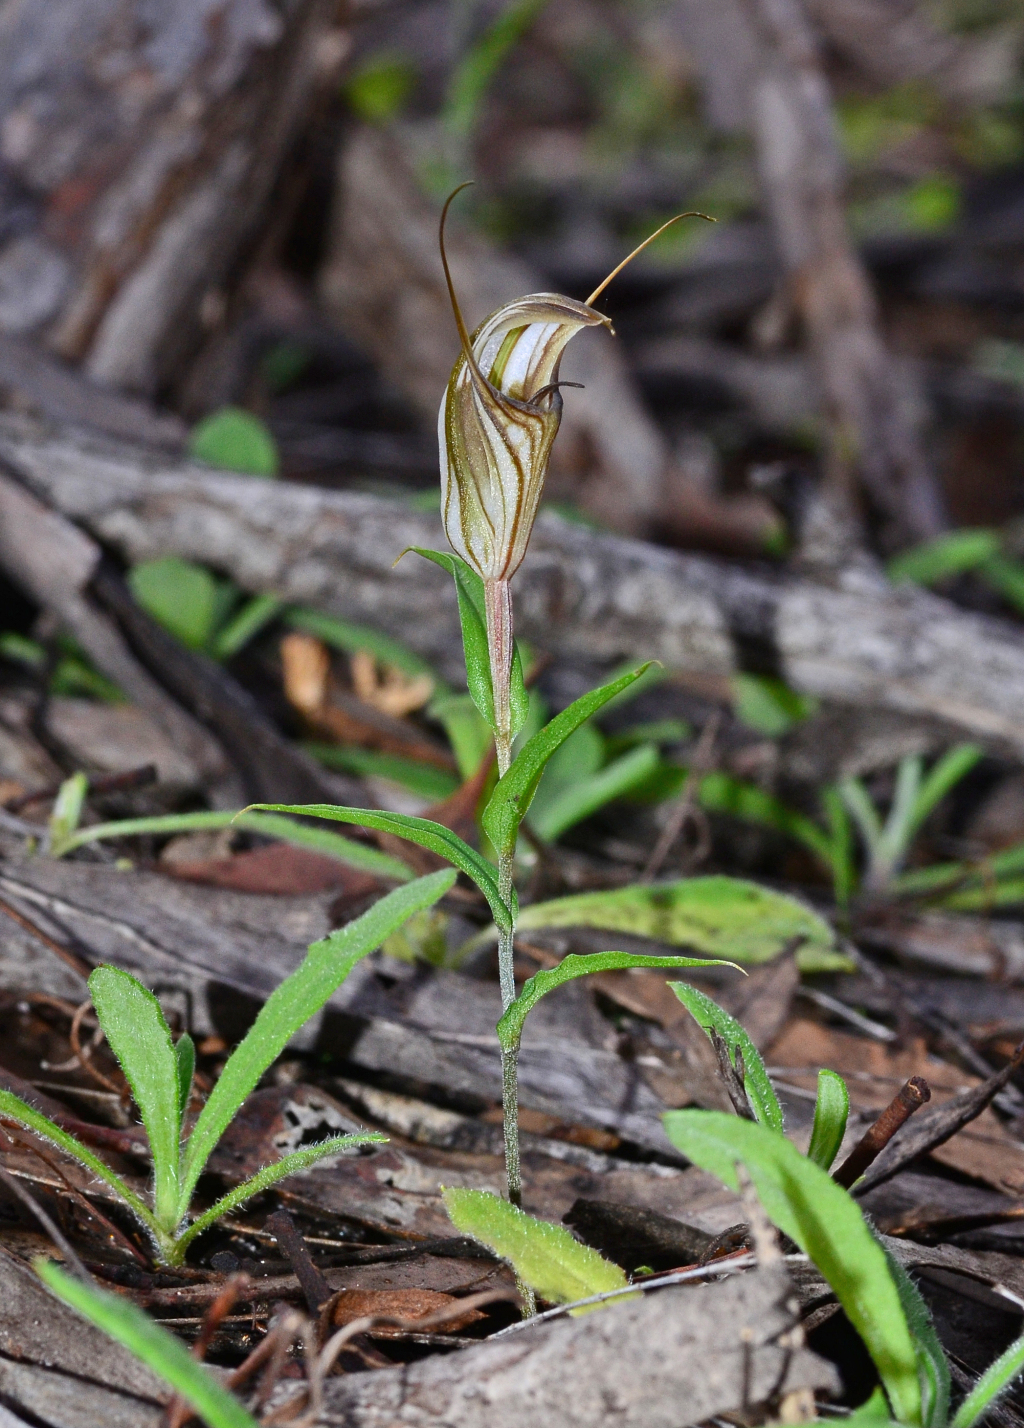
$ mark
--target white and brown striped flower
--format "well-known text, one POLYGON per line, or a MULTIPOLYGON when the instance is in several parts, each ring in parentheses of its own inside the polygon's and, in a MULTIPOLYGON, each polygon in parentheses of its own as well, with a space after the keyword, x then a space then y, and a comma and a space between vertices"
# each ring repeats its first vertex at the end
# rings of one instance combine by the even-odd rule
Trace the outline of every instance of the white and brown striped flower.
POLYGON ((549 453, 561 419, 562 400, 558 387, 558 366, 566 343, 583 327, 608 324, 608 319, 583 303, 557 294, 528 295, 504 306, 487 318, 465 343, 453 369, 439 413, 442 516, 449 541, 456 552, 486 581, 508 580, 525 555, 544 484, 549 453))

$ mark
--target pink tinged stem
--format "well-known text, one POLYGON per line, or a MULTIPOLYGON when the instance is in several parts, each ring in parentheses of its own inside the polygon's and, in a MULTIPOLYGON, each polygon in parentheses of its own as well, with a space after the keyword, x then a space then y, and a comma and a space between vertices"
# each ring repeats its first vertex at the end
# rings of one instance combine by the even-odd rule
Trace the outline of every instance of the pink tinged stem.
POLYGON ((511 762, 512 733, 511 726, 510 694, 513 640, 511 596, 508 579, 485 581, 485 608, 496 726, 495 737, 499 777, 506 772, 511 762))

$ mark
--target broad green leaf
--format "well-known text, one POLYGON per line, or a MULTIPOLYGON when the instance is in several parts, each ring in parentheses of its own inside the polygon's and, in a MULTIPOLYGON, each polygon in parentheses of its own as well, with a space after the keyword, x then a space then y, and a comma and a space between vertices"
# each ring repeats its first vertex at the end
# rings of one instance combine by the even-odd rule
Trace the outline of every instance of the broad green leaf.
POLYGON ((279 596, 265 592, 246 601, 242 607, 217 633, 213 641, 212 652, 219 660, 228 660, 236 654, 261 630, 281 612, 284 602, 279 596))
POLYGON ((693 1163, 714 1175, 736 1193, 740 1188, 736 1172, 737 1160, 747 1168, 768 1217, 811 1258, 833 1289, 876 1364, 896 1419, 905 1424, 922 1425, 922 1399, 915 1346, 901 1300, 883 1251, 871 1233, 856 1202, 819 1167, 802 1155, 786 1138, 754 1122, 723 1112, 683 1110, 667 1112, 663 1118, 670 1141, 693 1163))
POLYGON ((959 1407, 952 1421, 951 1428, 971 1428, 988 1412, 1024 1369, 1024 1334, 1016 1340, 985 1370, 959 1407))
POLYGON ((812 1131, 808 1152, 809 1158, 826 1171, 830 1169, 842 1143, 846 1128, 849 1108, 849 1096, 843 1079, 836 1073, 827 1069, 820 1069, 818 1075, 818 1083, 812 1131))
POLYGON ((730 1061, 734 1066, 738 1050, 743 1060, 743 1083, 752 1109, 759 1123, 780 1134, 783 1130, 783 1115, 762 1058, 745 1030, 739 1022, 702 992, 686 983, 670 982, 669 986, 705 1032, 709 1035, 714 1032, 723 1039, 728 1049, 730 1061))
POLYGON ((179 1067, 167 1024, 157 998, 128 972, 109 966, 99 966, 91 974, 88 986, 100 1026, 126 1077, 149 1138, 154 1171, 154 1207, 157 1220, 167 1233, 173 1233, 180 1217, 178 1207, 178 1177, 180 1146, 179 1067))
POLYGON ((211 1207, 194 1221, 176 1240, 172 1257, 174 1263, 182 1263, 187 1247, 195 1238, 241 1205, 293 1174, 304 1171, 324 1159, 344 1152, 360 1145, 374 1143, 387 1143, 387 1137, 379 1132, 367 1132, 339 1136, 308 1146, 265 1167, 217 1200, 211 1207))
POLYGON ((186 646, 195 650, 205 650, 212 640, 217 619, 218 587, 215 578, 206 568, 169 556, 142 563, 132 568, 127 577, 129 586, 136 601, 154 620, 186 646))
POLYGON ((802 695, 777 679, 744 673, 732 677, 733 712, 739 722, 769 737, 779 737, 817 711, 818 701, 811 697, 802 695))
POLYGON ((189 455, 205 464, 237 472, 263 477, 276 477, 279 469, 277 445, 271 432, 259 417, 239 407, 225 406, 202 420, 192 429, 188 445, 189 455))
POLYGON ((408 882, 414 875, 412 869, 400 860, 366 845, 308 824, 298 823, 290 818, 244 810, 237 813, 223 811, 162 815, 104 823, 83 828, 50 850, 56 857, 88 843, 108 838, 128 837, 140 834, 174 834, 234 827, 277 839, 331 856, 344 864, 386 879, 408 882))
POLYGON ((566 1228, 539 1220, 488 1191, 452 1187, 442 1192, 448 1215, 459 1232, 479 1241, 512 1264, 518 1276, 543 1299, 553 1303, 568 1303, 597 1294, 627 1288, 628 1280, 623 1270, 574 1238, 566 1228))
POLYGON ((284 622, 293 628, 310 633, 331 647, 349 653, 364 650, 372 654, 384 664, 390 665, 412 677, 424 674, 430 675, 435 681, 435 687, 440 688, 441 684, 427 662, 402 643, 369 627, 344 620, 338 617, 302 607, 291 607, 283 615, 284 622))
POLYGON ((306 741, 303 746, 306 752, 327 767, 364 776, 380 778, 401 786, 433 803, 447 799, 459 786, 459 780, 454 774, 436 766, 397 755, 359 747, 306 741))
POLYGON ((948 1361, 935 1329, 930 1312, 918 1288, 906 1270, 884 1244, 883 1249, 890 1274, 897 1290, 915 1348, 922 1396, 922 1419, 927 1428, 947 1428, 949 1414, 950 1376, 948 1361))
POLYGON ((407 56, 391 51, 379 51, 371 55, 346 78, 342 91, 345 99, 357 118, 368 124, 381 125, 395 118, 400 113, 416 84, 417 75, 415 67, 407 56))
POLYGON ((633 750, 578 783, 565 789, 539 813, 534 805, 529 826, 545 843, 554 841, 570 828, 613 800, 623 796, 649 776, 660 764, 657 747, 649 743, 633 750))
POLYGON ((712 875, 650 885, 636 884, 618 889, 573 895, 524 907, 518 915, 517 930, 524 931, 546 928, 582 926, 647 938, 671 946, 685 946, 706 956, 726 957, 743 965, 766 963, 800 938, 796 954, 801 971, 850 969, 850 961, 835 951, 835 936, 827 922, 798 900, 746 880, 712 875))
POLYGON ((195 1047, 190 1035, 186 1032, 181 1035, 174 1048, 177 1076, 177 1086, 179 1109, 179 1116, 184 1117, 190 1100, 195 1068, 195 1047))
POLYGON ((647 956, 616 951, 583 955, 569 954, 554 968, 543 970, 527 980, 518 996, 509 1006, 497 1024, 498 1037, 504 1047, 513 1046, 519 1041, 526 1016, 541 997, 564 983, 582 976, 601 972, 639 967, 660 969, 701 966, 730 966, 739 971, 743 970, 727 961, 667 956, 647 956))
POLYGON ((899 1428, 894 1423, 884 1391, 880 1386, 876 1386, 868 1400, 854 1410, 843 1420, 847 1428, 899 1428))
POLYGON ((519 825, 529 806, 545 766, 557 748, 577 729, 613 698, 636 682, 649 666, 645 665, 581 697, 558 715, 528 741, 498 783, 482 816, 482 826, 499 854, 514 854, 519 825))
POLYGON ((100 1158, 44 1115, 12 1093, 0 1089, 0 1117, 12 1120, 41 1136, 78 1161, 118 1195, 155 1238, 163 1238, 150 1209, 100 1158))
POLYGON ((244 1039, 228 1060, 195 1125, 187 1147, 179 1211, 184 1215, 203 1167, 239 1107, 297 1030, 323 1007, 359 960, 370 953, 411 914, 432 905, 454 885, 455 872, 443 869, 393 891, 357 919, 311 945, 302 964, 270 995, 244 1039))
POLYGON ((214 1377, 213 1373, 196 1360, 182 1341, 125 1298, 70 1276, 50 1260, 38 1258, 34 1266, 41 1279, 56 1296, 125 1347, 184 1398, 211 1428, 258 1428, 257 1424, 238 1399, 214 1377))
MULTIPOLYGON (((454 578, 462 632, 468 689, 475 706, 492 730, 496 729, 489 648, 486 627, 485 589, 482 579, 457 555, 411 546, 413 552, 444 569, 454 578)), ((510 691, 511 724, 513 736, 518 733, 526 719, 528 711, 528 696, 524 685, 521 655, 517 644, 513 646, 510 691)))
POLYGON ((293 805, 257 804, 250 806, 255 810, 288 813, 343 822, 388 832, 423 846, 445 858, 474 881, 489 903, 495 922, 505 930, 511 929, 515 908, 515 894, 513 890, 513 909, 507 907, 498 890, 496 868, 449 829, 433 821, 409 815, 331 805, 293 805))
POLYGON ((80 771, 73 774, 61 783, 48 823, 51 848, 62 846, 75 832, 78 827, 88 791, 89 783, 86 774, 80 771))
POLYGON ((972 570, 999 552, 999 538, 996 532, 984 529, 961 529, 944 534, 932 540, 903 552, 888 563, 887 570, 890 579, 896 582, 909 581, 930 586, 940 580, 972 570))

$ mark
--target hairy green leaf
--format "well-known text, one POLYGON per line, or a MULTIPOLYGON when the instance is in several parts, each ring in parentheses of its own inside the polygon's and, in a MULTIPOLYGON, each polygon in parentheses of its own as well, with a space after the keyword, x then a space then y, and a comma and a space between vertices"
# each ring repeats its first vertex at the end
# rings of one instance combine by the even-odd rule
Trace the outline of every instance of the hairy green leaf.
POLYGON ((256 1421, 230 1391, 220 1384, 211 1372, 194 1358, 182 1341, 125 1298, 71 1277, 50 1260, 40 1258, 35 1261, 36 1271, 51 1292, 130 1351, 186 1400, 211 1428, 258 1428, 256 1421))
POLYGON ((514 1046, 519 1040, 526 1017, 540 998, 564 983, 582 976, 606 971, 627 969, 632 967, 669 968, 701 966, 730 966, 741 972, 736 964, 724 961, 670 956, 648 956, 617 951, 583 955, 569 954, 554 968, 542 970, 527 980, 518 996, 509 1006, 497 1025, 498 1037, 504 1047, 514 1046))
POLYGON ((849 1095, 842 1077, 829 1069, 820 1069, 818 1075, 818 1083, 812 1131, 808 1152, 809 1158, 826 1171, 830 1169, 842 1143, 846 1128, 849 1108, 849 1095))
POLYGON ((670 981, 669 986, 701 1027, 710 1036, 713 1031, 724 1040, 729 1052, 730 1063, 735 1064, 738 1051, 743 1061, 743 1082, 752 1110, 761 1124, 780 1134, 783 1130, 783 1114, 762 1058, 745 1030, 739 1022, 702 992, 686 983, 670 981))
MULTIPOLYGON (((671 946, 683 946, 707 956, 726 957, 747 966, 768 961, 796 942, 796 958, 802 972, 850 969, 849 959, 834 951, 835 935, 828 923, 796 899, 742 879, 713 875, 663 883, 634 885, 607 891, 578 894, 527 906, 518 913, 517 930, 524 931, 546 928, 583 926, 650 939, 671 946)), ((473 945, 487 941, 486 932, 473 945)))
POLYGON ((387 1143, 387 1137, 377 1131, 338 1136, 306 1147, 267 1166, 225 1194, 191 1224, 176 1240, 172 1258, 174 1263, 182 1262, 187 1247, 195 1238, 239 1206, 291 1175, 309 1168, 324 1159, 368 1143, 387 1143))
POLYGON ((125 1075, 149 1137, 154 1173, 154 1206, 156 1218, 165 1231, 172 1234, 181 1215, 178 1206, 178 1178, 180 1147, 179 1068, 167 1023, 156 997, 128 972, 106 965, 95 968, 89 979, 89 989, 100 1026, 125 1075))
POLYGON ((194 1127, 186 1152, 179 1210, 183 1216, 209 1156, 242 1103, 297 1030, 325 1004, 359 960, 377 948, 385 938, 415 912, 433 905, 454 885, 455 872, 443 869, 392 891, 360 917, 311 945, 302 964, 270 995, 247 1034, 227 1062, 194 1127))
POLYGON ((239 407, 225 406, 202 420, 193 429, 189 439, 189 455, 206 464, 241 473, 264 477, 274 477, 278 474, 279 461, 276 443, 270 431, 262 420, 252 413, 239 407))
POLYGON ((906 1270, 890 1251, 882 1245, 890 1274, 896 1287, 914 1345, 922 1398, 922 1419, 927 1428, 947 1428, 950 1396, 950 1373, 948 1361, 935 1329, 930 1312, 918 1288, 906 1270))
POLYGON ((105 823, 82 828, 51 849, 54 856, 60 856, 90 842, 144 834, 173 834, 233 827, 275 838, 331 856, 342 863, 377 876, 396 881, 409 881, 414 875, 412 869, 400 860, 366 845, 305 823, 297 823, 291 818, 243 810, 237 813, 226 811, 204 811, 192 813, 161 815, 105 823))
POLYGON ((1024 1334, 1011 1344, 983 1373, 961 1404, 952 1421, 951 1428, 971 1428, 988 1412, 1024 1369, 1024 1334))
POLYGON ((693 1163, 713 1174, 736 1193, 740 1188, 736 1172, 737 1160, 746 1167, 769 1218, 811 1258, 833 1289, 873 1358, 897 1419, 906 1424, 922 1425, 922 1398, 916 1349, 901 1300, 883 1251, 871 1233, 855 1201, 818 1166, 802 1155, 786 1138, 754 1122, 722 1112, 684 1110, 667 1112, 663 1119, 670 1141, 693 1163))
POLYGON ((218 593, 217 581, 207 569, 171 555, 137 565, 128 573, 128 583, 136 601, 154 620, 186 646, 195 650, 205 650, 212 639, 217 619, 218 593))
POLYGON ((581 697, 558 715, 528 741, 496 786, 482 816, 482 825, 497 852, 508 856, 514 852, 519 825, 529 806, 545 766, 557 748, 577 729, 613 698, 634 683, 649 666, 645 665, 581 697))
POLYGON ((507 907, 499 892, 495 867, 448 828, 430 820, 404 814, 323 804, 305 805, 254 804, 251 809, 272 812, 287 813, 342 822, 388 832, 418 844, 442 856, 472 879, 488 901, 496 923, 506 931, 512 926, 515 909, 507 907))
POLYGON ((592 1295, 625 1288, 628 1282, 623 1270, 577 1240, 565 1228, 535 1218, 488 1191, 459 1188, 443 1190, 443 1198, 450 1218, 457 1229, 484 1244, 511 1263, 518 1276, 542 1298, 553 1303, 569 1303, 592 1295))
POLYGON ((0 1089, 0 1118, 10 1119, 41 1136, 78 1161, 118 1195, 157 1240, 164 1238, 148 1206, 95 1154, 43 1114, 12 1093, 0 1089))

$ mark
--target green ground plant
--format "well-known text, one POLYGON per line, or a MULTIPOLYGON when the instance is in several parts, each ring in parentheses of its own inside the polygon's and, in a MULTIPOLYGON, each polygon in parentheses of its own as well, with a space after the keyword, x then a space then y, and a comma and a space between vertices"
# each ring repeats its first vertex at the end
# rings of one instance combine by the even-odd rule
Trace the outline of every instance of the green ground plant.
POLYGON ((147 1202, 85 1145, 13 1093, 0 1090, 0 1114, 45 1138, 86 1167, 117 1196, 148 1234, 157 1260, 170 1265, 180 1264, 193 1240, 229 1212, 291 1174, 357 1146, 385 1139, 376 1133, 332 1137, 270 1164, 220 1198, 210 1208, 190 1218, 193 1195, 211 1154, 248 1095, 299 1028, 322 1007, 360 959, 372 952, 411 915, 434 905, 453 885, 455 873, 443 870, 397 888, 359 918, 311 945, 302 964, 270 995, 247 1034, 233 1052, 189 1132, 183 1133, 192 1091, 195 1052, 187 1033, 174 1042, 157 998, 135 978, 121 969, 101 965, 90 975, 89 987, 99 1024, 122 1069, 148 1135, 153 1168, 152 1194, 147 1202))

